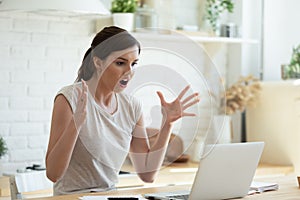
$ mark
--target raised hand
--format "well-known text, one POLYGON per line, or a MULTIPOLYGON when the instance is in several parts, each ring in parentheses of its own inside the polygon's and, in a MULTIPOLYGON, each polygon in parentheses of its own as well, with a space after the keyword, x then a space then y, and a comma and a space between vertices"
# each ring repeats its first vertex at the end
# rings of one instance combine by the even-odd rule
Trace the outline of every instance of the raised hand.
POLYGON ((164 97, 162 93, 158 91, 157 93, 160 99, 162 108, 162 113, 164 117, 165 121, 165 122, 170 123, 174 122, 180 118, 184 117, 185 116, 197 116, 193 113, 188 113, 184 111, 201 100, 199 98, 199 93, 195 93, 185 98, 183 98, 183 97, 190 88, 189 84, 188 86, 185 87, 174 101, 169 103, 165 101, 164 97))
POLYGON ((85 122, 87 113, 86 109, 87 101, 87 95, 88 87, 85 81, 83 80, 81 80, 82 84, 82 89, 78 91, 78 95, 77 100, 76 109, 73 116, 74 118, 75 125, 77 129, 78 133, 84 122, 85 122))

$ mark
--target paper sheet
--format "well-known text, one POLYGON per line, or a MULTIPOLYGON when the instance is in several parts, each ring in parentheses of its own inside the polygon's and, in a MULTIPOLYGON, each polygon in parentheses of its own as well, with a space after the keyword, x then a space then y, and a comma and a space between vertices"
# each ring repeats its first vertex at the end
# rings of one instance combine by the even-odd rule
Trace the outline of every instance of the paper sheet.
POLYGON ((117 200, 117 199, 122 200, 122 198, 132 198, 134 200, 135 198, 139 200, 147 200, 141 195, 126 195, 110 196, 104 196, 94 195, 92 196, 83 196, 78 198, 81 200, 108 200, 109 197, 116 198, 116 199, 117 200))
POLYGON ((274 190, 278 190, 279 186, 277 183, 260 182, 253 181, 251 184, 249 193, 247 194, 260 193, 267 191, 274 190))
POLYGON ((3 173, 4 175, 9 176, 15 176, 16 188, 17 186, 18 192, 28 192, 32 191, 43 190, 48 189, 53 187, 53 183, 46 177, 46 171, 44 170, 40 171, 32 171, 21 173, 3 173))

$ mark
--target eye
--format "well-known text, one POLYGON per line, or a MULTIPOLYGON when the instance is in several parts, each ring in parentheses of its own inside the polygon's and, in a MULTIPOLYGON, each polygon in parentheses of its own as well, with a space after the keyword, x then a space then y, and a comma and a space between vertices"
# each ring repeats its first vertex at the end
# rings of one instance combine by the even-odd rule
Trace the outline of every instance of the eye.
POLYGON ((119 66, 121 66, 125 64, 126 63, 122 61, 118 61, 115 63, 119 66))
POLYGON ((136 63, 135 61, 133 64, 132 62, 132 67, 134 67, 138 65, 137 61, 136 63))

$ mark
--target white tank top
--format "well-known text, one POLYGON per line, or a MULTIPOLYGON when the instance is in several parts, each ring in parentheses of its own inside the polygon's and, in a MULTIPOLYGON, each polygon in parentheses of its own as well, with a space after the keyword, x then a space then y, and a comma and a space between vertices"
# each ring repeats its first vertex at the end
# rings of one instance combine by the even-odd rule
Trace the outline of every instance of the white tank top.
MULTIPOLYGON (((87 118, 79 133, 69 165, 63 177, 54 184, 54 195, 88 192, 96 192, 114 189, 115 185, 118 180, 118 173, 129 151, 130 144, 133 130, 137 122, 141 116, 141 103, 131 96, 121 93, 116 94, 117 100, 117 110, 113 115, 106 112, 97 104, 92 95, 88 92, 87 111, 87 118)), ((73 114, 76 109, 76 105, 78 93, 81 89, 81 83, 77 83, 63 88, 56 95, 63 94, 72 108, 73 114)))

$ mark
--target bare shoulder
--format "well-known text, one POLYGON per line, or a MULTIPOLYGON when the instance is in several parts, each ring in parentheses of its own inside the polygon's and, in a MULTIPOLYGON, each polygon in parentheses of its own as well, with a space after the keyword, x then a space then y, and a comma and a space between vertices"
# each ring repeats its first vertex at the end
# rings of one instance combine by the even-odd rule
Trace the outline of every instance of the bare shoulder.
POLYGON ((61 110, 61 109, 66 111, 69 110, 71 111, 71 107, 65 96, 62 94, 58 94, 55 99, 54 102, 54 108, 56 108, 60 110, 61 110))

